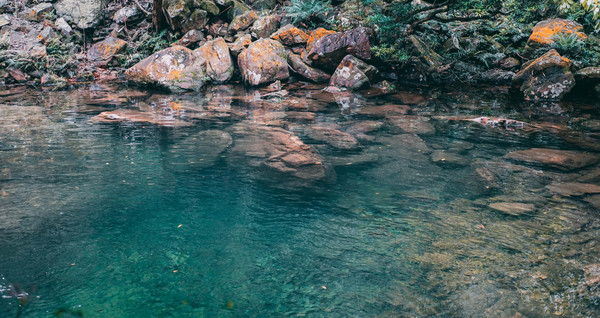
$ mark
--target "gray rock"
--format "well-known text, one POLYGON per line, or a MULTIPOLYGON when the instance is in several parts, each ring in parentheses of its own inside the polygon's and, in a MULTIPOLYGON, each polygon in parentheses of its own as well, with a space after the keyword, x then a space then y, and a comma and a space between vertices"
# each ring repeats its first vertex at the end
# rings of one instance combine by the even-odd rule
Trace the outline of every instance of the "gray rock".
POLYGON ((129 21, 136 20, 142 17, 142 12, 135 6, 127 6, 120 9, 114 14, 113 19, 115 22, 123 24, 129 21))
POLYGON ((81 29, 91 28, 99 25, 102 19, 102 12, 103 0, 61 0, 55 4, 55 7, 57 15, 74 24, 81 29))
POLYGON ((377 82, 380 78, 379 70, 373 66, 367 64, 352 55, 346 55, 337 68, 330 81, 330 86, 344 87, 350 89, 360 89, 369 88, 371 84, 377 82))
POLYGON ((279 21, 279 17, 276 15, 267 15, 269 16, 264 16, 255 21, 251 28, 251 32, 255 34, 257 38, 269 38, 272 34, 278 30, 280 24, 279 21))
POLYGON ((55 22, 55 24, 57 28, 63 35, 68 36, 72 34, 73 33, 73 29, 71 27, 65 19, 61 17, 62 18, 58 18, 55 22))

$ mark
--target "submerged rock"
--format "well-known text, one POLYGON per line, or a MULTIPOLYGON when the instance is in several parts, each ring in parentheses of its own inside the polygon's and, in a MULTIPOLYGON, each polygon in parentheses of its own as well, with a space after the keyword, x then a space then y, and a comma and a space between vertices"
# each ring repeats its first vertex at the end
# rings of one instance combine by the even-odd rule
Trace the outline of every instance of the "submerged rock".
POLYGON ((407 115, 405 116, 394 116, 389 118, 390 122, 396 127, 400 129, 403 133, 413 133, 419 135, 426 134, 424 135, 435 134, 435 128, 428 117, 414 116, 407 115))
POLYGON ((232 145, 232 138, 230 134, 224 131, 218 130, 206 130, 189 137, 175 147, 170 152, 173 158, 169 161, 173 164, 185 165, 185 167, 204 168, 210 167, 216 164, 223 152, 232 145))
POLYGON ((249 45, 249 47, 241 52, 238 57, 238 62, 244 82, 254 86, 270 83, 279 80, 287 79, 289 75, 287 60, 287 53, 281 43, 270 39, 261 39, 249 45))
POLYGON ((324 142, 333 147, 337 149, 344 150, 353 150, 358 148, 359 146, 358 142, 356 138, 349 134, 333 128, 328 127, 316 126, 312 126, 308 131, 308 136, 312 139, 318 141, 324 142))
POLYGON ((545 187, 550 191, 564 196, 581 196, 587 194, 596 194, 600 193, 600 186, 593 184, 586 183, 568 182, 563 183, 554 183, 545 187))
POLYGON ((494 203, 490 203, 488 206, 493 209, 510 215, 516 216, 521 215, 535 211, 535 205, 531 204, 514 202, 496 202, 494 203))
POLYGON ((235 139, 235 144, 232 150, 234 154, 242 155, 244 160, 251 166, 262 169, 267 173, 274 173, 307 181, 317 181, 325 179, 327 173, 327 169, 323 164, 322 159, 313 149, 304 143, 296 136, 290 132, 281 128, 258 125, 252 125, 244 123, 233 126, 233 132, 235 139))
POLYGON ((122 122, 147 123, 162 126, 172 127, 181 126, 190 126, 191 123, 178 119, 174 114, 170 113, 150 112, 126 109, 125 109, 103 112, 91 119, 91 122, 107 123, 122 122))
POLYGON ((205 77, 204 70, 205 60, 193 51, 185 47, 179 46, 174 46, 169 48, 162 50, 146 58, 130 68, 126 72, 127 79, 133 82, 146 85, 156 85, 173 91, 198 90, 205 84, 205 77))
POLYGON ((569 71, 573 61, 559 55, 557 51, 553 49, 535 60, 516 74, 512 80, 512 87, 521 91, 526 100, 538 101, 543 100, 560 100, 572 89, 575 84, 575 80, 573 74, 569 71))
POLYGON ((443 167, 452 168, 462 167, 470 165, 470 160, 466 157, 459 154, 455 152, 443 150, 436 150, 431 153, 431 161, 443 167))
POLYGON ((219 38, 207 42, 202 46, 194 51, 206 62, 205 68, 206 76, 211 82, 222 83, 230 80, 233 74, 234 70, 233 62, 231 58, 229 49, 227 44, 223 38, 219 38))
POLYGON ((551 149, 539 148, 531 148, 533 149, 515 151, 505 155, 505 158, 512 160, 533 164, 541 165, 565 171, 568 171, 582 168, 596 163, 599 161, 598 157, 587 153, 572 151, 551 149))

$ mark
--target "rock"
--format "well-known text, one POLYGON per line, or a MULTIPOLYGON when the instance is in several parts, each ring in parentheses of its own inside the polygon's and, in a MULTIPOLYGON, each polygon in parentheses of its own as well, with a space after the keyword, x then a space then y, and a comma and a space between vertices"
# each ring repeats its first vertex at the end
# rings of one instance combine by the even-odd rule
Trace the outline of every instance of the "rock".
POLYGON ((506 158, 512 160, 533 164, 545 166, 565 171, 576 170, 596 163, 600 160, 597 156, 581 152, 573 151, 538 148, 531 148, 533 149, 515 151, 503 156, 506 158))
POLYGON ((380 77, 379 71, 373 66, 367 64, 351 55, 347 55, 341 62, 331 78, 330 83, 331 86, 344 87, 350 89, 370 88, 371 84, 377 81, 380 77))
POLYGON ((40 21, 44 19, 43 14, 48 13, 50 13, 53 9, 53 5, 47 2, 43 2, 36 5, 32 8, 29 11, 25 17, 29 20, 36 21, 40 21))
POLYGON ((430 70, 436 70, 442 67, 443 63, 443 60, 441 56, 430 48, 429 46, 418 37, 414 35, 410 35, 408 39, 412 49, 420 59, 422 63, 426 64, 430 70))
POLYGON ((252 43, 252 39, 251 35, 247 34, 237 38, 234 43, 230 46, 230 51, 233 55, 237 57, 238 55, 252 43))
POLYGON ((253 11, 248 11, 244 13, 235 17, 231 22, 229 26, 229 32, 233 34, 237 33, 237 32, 246 30, 249 27, 258 19, 258 15, 253 11))
POLYGON ((20 70, 15 68, 10 68, 6 70, 8 71, 8 72, 13 79, 18 82, 25 82, 31 77, 20 70))
POLYGON ((87 57, 90 62, 98 66, 103 66, 108 64, 114 56, 114 55, 119 53, 126 47, 127 43, 126 41, 110 36, 102 41, 96 43, 88 50, 87 57))
POLYGON ((403 104, 414 105, 419 105, 426 104, 427 100, 421 95, 413 92, 405 91, 400 91, 395 94, 391 96, 391 98, 398 101, 403 104))
POLYGON ((103 0, 59 0, 55 5, 56 14, 60 17, 62 17, 67 21, 71 22, 81 29, 85 29, 95 27, 102 21, 103 7, 103 0))
POLYGON ((527 46, 526 51, 530 51, 542 47, 550 47, 554 42, 554 36, 559 33, 566 34, 575 33, 582 41, 587 39, 587 36, 583 32, 579 32, 583 30, 583 26, 575 21, 557 18, 555 19, 551 19, 539 22, 533 27, 532 33, 527 42, 527 46))
POLYGON ((103 112, 91 119, 90 122, 104 123, 127 122, 142 123, 146 123, 169 127, 174 127, 189 126, 192 124, 179 119, 171 114, 162 114, 159 112, 150 112, 127 109, 125 109, 111 111, 103 112))
POLYGON ((216 164, 223 152, 232 145, 232 138, 230 134, 224 131, 218 130, 205 130, 187 138, 170 150, 170 154, 173 155, 171 160, 168 161, 172 164, 184 165, 186 169, 190 167, 200 169, 208 168, 216 164))
POLYGON ((187 48, 180 46, 174 46, 155 53, 141 61, 126 71, 126 76, 128 80, 141 84, 150 85, 155 85, 166 88, 172 91, 198 90, 204 85, 205 81, 204 66, 206 61, 195 52, 187 48))
POLYGON ((206 61, 206 70, 205 68, 206 75, 211 82, 222 83, 231 79, 234 69, 233 62, 227 44, 223 38, 218 38, 214 40, 207 42, 199 48, 194 51, 206 61))
POLYGON ((389 105, 375 106, 370 106, 361 108, 357 110, 357 114, 366 116, 374 118, 384 118, 401 115, 405 115, 409 112, 410 108, 408 105, 401 105, 387 104, 389 105))
POLYGON ((310 32, 306 45, 306 50, 309 51, 311 50, 315 42, 323 37, 327 35, 333 34, 337 33, 334 31, 325 29, 321 27, 318 28, 310 32))
POLYGON ((519 60, 513 57, 506 57, 500 61, 500 66, 502 69, 509 70, 516 70, 520 65, 521 64, 519 60))
POLYGON ((327 160, 332 166, 337 167, 345 167, 352 166, 367 165, 375 163, 379 161, 379 157, 377 153, 367 152, 362 152, 357 154, 351 153, 353 154, 345 154, 342 156, 327 156, 327 160))
POLYGON ((349 134, 330 127, 312 126, 308 131, 308 136, 313 140, 322 142, 326 143, 334 148, 342 150, 353 150, 358 149, 359 145, 355 137, 349 134))
POLYGON ((58 18, 55 22, 55 24, 57 28, 63 35, 68 36, 72 34, 73 32, 72 28, 70 26, 65 19, 61 17, 62 18, 58 18))
POLYGON ((251 1, 251 3, 252 7, 256 10, 261 11, 271 10, 275 8, 277 1, 275 0, 255 0, 251 1))
POLYGON ((328 71, 333 71, 346 55, 352 55, 360 59, 369 61, 371 58, 371 53, 370 38, 374 35, 373 30, 365 27, 361 27, 341 33, 335 33, 323 36, 312 44, 311 48, 307 54, 307 59, 316 66, 328 71))
POLYGON ((600 82, 600 67, 587 67, 577 71, 575 74, 576 79, 579 80, 595 80, 596 82, 600 82))
POLYGON ((594 208, 599 209, 600 209, 600 195, 592 195, 590 196, 583 199, 583 200, 591 204, 594 208))
POLYGON ((136 7, 138 6, 129 5, 131 6, 126 6, 118 10, 113 16, 113 21, 120 24, 129 23, 129 22, 138 20, 143 18, 142 12, 136 7))
POLYGON ((10 24, 11 20, 12 17, 6 14, 0 14, 0 27, 2 27, 10 24))
POLYGON ((375 132, 379 130, 384 126, 383 122, 366 120, 357 123, 351 126, 346 131, 352 134, 365 134, 375 132))
POLYGON ((587 194, 596 194, 600 193, 600 186, 594 184, 586 183, 568 182, 563 183, 553 183, 545 187, 550 191, 564 196, 581 196, 587 194))
POLYGON ((291 53, 288 56, 288 62, 292 70, 299 75, 313 82, 320 83, 318 82, 325 83, 330 81, 331 76, 323 71, 313 68, 304 63, 300 56, 295 54, 291 53))
POLYGON ((279 16, 275 15, 267 15, 269 16, 264 16, 255 21, 251 28, 251 32, 255 34, 257 38, 269 38, 272 34, 278 30, 279 26, 279 16))
POLYGON ((230 21, 233 21, 234 18, 245 13, 246 12, 252 10, 247 5, 242 2, 237 0, 232 0, 234 1, 229 2, 228 6, 230 6, 230 8, 227 12, 227 16, 230 21))
POLYGON ((493 209, 510 215, 517 216, 536 211, 535 210, 535 205, 531 204, 522 203, 514 202, 496 202, 488 205, 489 207, 493 209))
POLYGON ((455 152, 443 150, 436 150, 431 153, 431 160, 440 166, 450 168, 455 168, 467 166, 470 164, 470 160, 466 157, 459 154, 455 152))
POLYGON ((541 100, 559 100, 567 94, 572 89, 575 84, 575 80, 573 75, 569 70, 572 64, 571 60, 559 55, 557 51, 553 49, 537 59, 527 66, 514 76, 512 83, 513 89, 519 89, 524 95, 526 100, 540 101, 541 100))
POLYGON ((307 34, 298 28, 290 24, 289 24, 277 30, 278 31, 271 35, 271 39, 278 41, 287 46, 292 46, 300 44, 305 44, 309 37, 307 34))
POLYGON ((206 38, 205 37, 202 31, 197 30, 193 29, 185 33, 183 37, 176 42, 171 45, 178 45, 188 47, 192 46, 197 43, 198 43, 206 38))
POLYGON ((325 179, 328 171, 322 162, 322 158, 310 147, 304 143, 296 136, 282 128, 241 123, 233 127, 235 143, 231 153, 242 155, 250 166, 264 169, 264 171, 307 181, 317 181, 325 179))
POLYGON ((593 288, 597 287, 600 283, 600 263, 596 263, 598 264, 591 264, 584 267, 585 279, 585 285, 587 285, 587 287, 593 288))
POLYGON ((390 122, 396 127, 400 129, 403 133, 412 133, 420 135, 427 135, 434 134, 435 130, 434 126, 430 123, 430 118, 426 117, 405 115, 406 116, 397 116, 389 117, 390 122))
POLYGON ((172 30, 181 30, 184 32, 194 29, 202 29, 208 22, 211 16, 215 16, 219 14, 220 10, 213 1, 207 0, 163 0, 163 11, 168 22, 172 30))
POLYGON ((280 80, 284 80, 288 78, 289 74, 287 62, 287 53, 281 43, 268 39, 260 39, 253 43, 246 49, 239 54, 238 58, 238 62, 244 82, 251 85, 255 86, 280 80))

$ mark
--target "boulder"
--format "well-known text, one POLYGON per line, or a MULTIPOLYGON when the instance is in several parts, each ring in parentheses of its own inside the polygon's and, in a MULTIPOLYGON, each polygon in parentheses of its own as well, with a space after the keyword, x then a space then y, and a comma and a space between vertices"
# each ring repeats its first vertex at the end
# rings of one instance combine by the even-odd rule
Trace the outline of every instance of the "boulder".
POLYGON ((253 11, 248 11, 244 13, 235 17, 231 22, 228 29, 230 33, 234 34, 240 31, 244 31, 245 30, 249 27, 258 19, 258 15, 253 11))
POLYGON ((212 82, 221 83, 225 82, 231 79, 234 69, 233 62, 231 58, 228 46, 223 38, 219 38, 207 42, 202 46, 194 51, 199 54, 198 55, 206 61, 206 66, 205 70, 207 78, 212 82))
POLYGON ((331 76, 323 71, 313 68, 309 66, 304 62, 300 56, 292 53, 288 54, 288 62, 292 70, 299 75, 313 82, 320 82, 324 83, 329 82, 331 76))
POLYGON ((101 22, 103 13, 103 0, 60 0, 54 5, 57 15, 74 24, 81 29, 85 29, 95 27, 101 22))
POLYGON ((296 136, 292 133, 281 128, 268 126, 256 125, 241 123, 233 127, 233 131, 235 142, 234 147, 232 150, 233 155, 242 155, 251 167, 262 169, 265 173, 276 174, 306 181, 314 181, 323 180, 327 175, 327 170, 322 162, 322 158, 310 147, 303 142, 296 136))
POLYGON ((352 55, 347 55, 341 62, 331 78, 330 83, 331 86, 344 87, 350 89, 370 88, 371 84, 377 82, 380 77, 379 73, 376 67, 367 64, 352 55))
POLYGON ((323 142, 329 145, 334 148, 341 150, 351 150, 358 149, 359 145, 356 138, 349 134, 333 128, 320 126, 312 126, 308 131, 308 135, 312 140, 323 142))
POLYGON ((341 33, 333 33, 322 37, 313 43, 307 54, 307 59, 315 66, 328 71, 334 71, 336 66, 340 63, 345 56, 352 55, 360 59, 369 61, 371 58, 371 51, 370 40, 374 34, 372 29, 364 27, 360 27, 341 33))
POLYGON ((51 12, 53 8, 52 4, 48 2, 43 2, 36 5, 29 10, 25 16, 28 20, 36 21, 40 21, 43 20, 43 14, 51 12))
POLYGON ((318 28, 310 32, 309 37, 307 41, 306 46, 307 51, 311 50, 315 42, 321 38, 327 35, 333 34, 337 33, 334 31, 325 29, 321 27, 318 28))
POLYGON ((249 45, 249 47, 241 52, 238 57, 238 63, 242 76, 244 82, 254 86, 273 82, 277 80, 283 80, 288 78, 289 74, 287 62, 287 53, 282 44, 276 41, 268 39, 260 39, 249 45))
POLYGON ((251 35, 247 34, 242 36, 241 36, 236 39, 235 42, 230 45, 230 51, 233 55, 237 57, 238 55, 252 43, 252 39, 251 35))
POLYGON ((278 30, 279 26, 279 17, 276 15, 267 15, 269 16, 264 16, 255 21, 251 28, 251 32, 255 34, 257 38, 269 38, 272 34, 278 30))
POLYGON ((220 11, 216 4, 212 1, 208 0, 164 0, 162 4, 165 17, 172 30, 181 30, 184 32, 194 29, 202 29, 209 21, 210 17, 218 15, 220 11))
POLYGON ((127 43, 126 41, 110 36, 102 41, 96 43, 88 50, 87 57, 90 62, 98 66, 102 66, 107 65, 111 61, 115 54, 119 53, 126 47, 127 43))
POLYGON ((571 20, 557 18, 543 21, 540 22, 535 25, 527 42, 526 51, 531 51, 541 47, 550 47, 554 42, 555 35, 560 33, 565 34, 575 33, 581 40, 587 40, 587 35, 581 31, 583 30, 583 26, 576 22, 571 20))
POLYGON ((505 155, 505 158, 516 161, 539 165, 566 171, 574 170, 589 166, 596 163, 600 160, 597 156, 582 152, 540 148, 531 148, 533 149, 515 151, 505 155))
POLYGON ((271 35, 271 39, 278 41, 287 46, 292 46, 300 44, 305 44, 309 37, 307 34, 298 28, 290 24, 289 24, 277 30, 278 31, 271 35))
POLYGON ((275 8, 277 1, 275 0, 252 0, 251 3, 252 7, 256 10, 261 11, 271 10, 275 8))
POLYGON ((185 47, 179 46, 174 46, 169 48, 162 50, 146 58, 130 68, 126 72, 127 79, 133 82, 146 85, 154 85, 168 89, 172 91, 198 90, 204 85, 205 81, 204 66, 206 61, 195 52, 185 47))
POLYGON ((575 84, 575 80, 573 74, 569 71, 573 61, 559 55, 557 51, 553 49, 532 62, 516 74, 512 81, 512 87, 521 91, 526 100, 538 101, 545 100, 559 100, 567 94, 572 89, 575 84))
POLYGON ((231 1, 225 1, 229 3, 226 4, 229 8, 227 12, 227 16, 230 21, 233 21, 234 18, 238 16, 243 14, 248 11, 251 11, 251 8, 249 7, 241 1, 235 0, 231 1))

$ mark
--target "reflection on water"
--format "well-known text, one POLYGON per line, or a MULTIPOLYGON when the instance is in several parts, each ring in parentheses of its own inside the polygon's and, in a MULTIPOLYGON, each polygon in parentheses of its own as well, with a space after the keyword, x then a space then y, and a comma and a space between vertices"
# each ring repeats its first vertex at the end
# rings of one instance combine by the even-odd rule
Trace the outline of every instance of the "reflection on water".
POLYGON ((600 316, 600 272, 599 223, 600 181, 597 105, 584 102, 534 106, 515 103, 498 91, 401 93, 388 95, 322 92, 321 87, 296 83, 284 87, 290 94, 272 94, 265 89, 250 91, 238 86, 216 86, 199 95, 176 96, 115 86, 95 85, 68 92, 44 92, 15 88, 0 93, 0 316, 13 317, 165 317, 328 316, 405 317, 591 317, 600 316))

